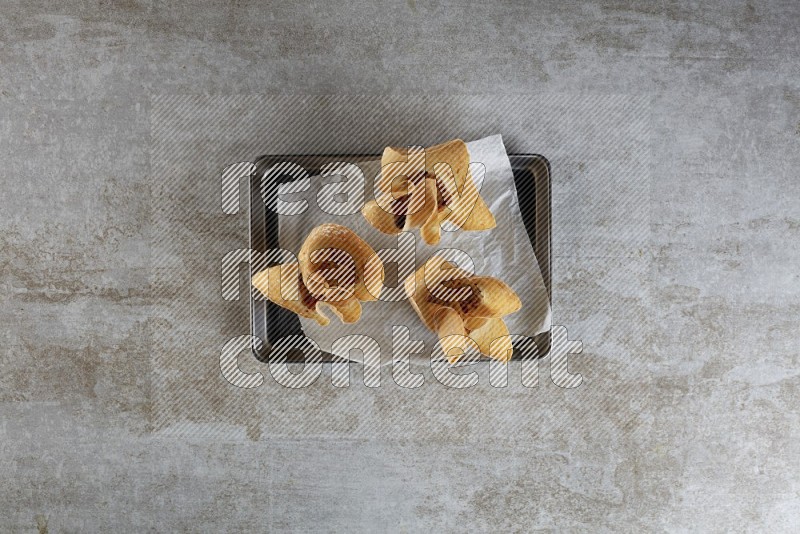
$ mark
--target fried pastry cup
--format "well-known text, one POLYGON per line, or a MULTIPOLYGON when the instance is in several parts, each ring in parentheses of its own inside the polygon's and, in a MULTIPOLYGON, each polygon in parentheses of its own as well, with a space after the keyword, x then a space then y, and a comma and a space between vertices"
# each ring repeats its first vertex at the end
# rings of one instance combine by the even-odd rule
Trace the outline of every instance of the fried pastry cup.
POLYGON ((404 281, 404 288, 412 306, 426 327, 438 335, 444 352, 451 364, 456 363, 473 342, 481 353, 505 363, 511 358, 512 348, 508 329, 502 318, 521 309, 521 301, 514 291, 505 283, 493 277, 472 275, 438 256, 434 256, 404 281))
POLYGON ((323 224, 313 229, 304 242, 298 255, 298 262, 271 267, 254 275, 251 283, 269 300, 304 317, 315 319, 322 326, 329 324, 329 320, 320 307, 325 304, 343 323, 355 323, 362 314, 361 301, 378 300, 383 286, 384 274, 383 264, 373 249, 349 228, 336 224, 323 224))
POLYGON ((384 150, 381 163, 382 167, 375 200, 366 203, 362 211, 366 219, 378 230, 387 234, 394 234, 418 228, 424 241, 431 245, 438 244, 441 234, 441 224, 445 221, 451 222, 463 230, 484 230, 494 228, 497 222, 479 193, 470 170, 470 156, 465 143, 459 138, 427 149, 388 147, 384 150))

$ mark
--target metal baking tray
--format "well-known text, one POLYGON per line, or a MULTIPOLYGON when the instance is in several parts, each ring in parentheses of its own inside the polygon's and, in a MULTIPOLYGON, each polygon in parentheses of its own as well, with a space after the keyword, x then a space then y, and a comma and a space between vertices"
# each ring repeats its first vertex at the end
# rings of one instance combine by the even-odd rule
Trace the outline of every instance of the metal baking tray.
MULTIPOLYGON (((510 159, 524 224, 541 270, 549 301, 552 304, 551 271, 551 172, 549 161, 539 154, 510 154, 510 159)), ((266 207, 261 194, 261 178, 265 172, 278 163, 291 162, 303 167, 312 177, 319 174, 321 167, 327 163, 344 161, 356 164, 380 159, 380 155, 331 154, 327 155, 268 155, 259 157, 254 163, 254 169, 249 179, 250 217, 250 246, 252 250, 263 251, 278 247, 278 215, 266 207)), ((269 360, 270 348, 276 340, 286 336, 303 334, 297 315, 266 300, 255 299, 253 295, 255 290, 250 290, 250 304, 251 334, 262 341, 261 347, 252 347, 256 358, 265 362, 269 360)), ((547 331, 534 336, 539 358, 549 354, 551 340, 551 332, 547 331)), ((332 361, 332 355, 323 352, 323 361, 332 361)), ((522 353, 514 351, 513 359, 519 359, 522 353)), ((296 361, 303 361, 302 355, 296 357, 296 361)), ((290 354, 287 361, 293 361, 290 354)), ((256 273, 250 271, 250 277, 256 273)))

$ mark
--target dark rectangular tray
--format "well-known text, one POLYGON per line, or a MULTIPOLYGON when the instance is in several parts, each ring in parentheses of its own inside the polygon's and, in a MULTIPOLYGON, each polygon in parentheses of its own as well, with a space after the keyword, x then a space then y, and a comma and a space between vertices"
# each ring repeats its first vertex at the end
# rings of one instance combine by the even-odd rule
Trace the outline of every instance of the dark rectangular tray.
MULTIPOLYGON (((541 270, 549 301, 552 302, 551 278, 551 169, 547 158, 537 154, 510 154, 510 159, 524 224, 541 270)), ((278 247, 278 215, 266 207, 261 195, 260 182, 264 173, 278 163, 291 162, 301 166, 312 176, 318 175, 321 167, 327 163, 345 161, 357 164, 380 159, 381 155, 358 155, 335 154, 331 155, 269 155, 259 157, 254 163, 254 170, 250 177, 250 249, 262 251, 278 247)), ((271 347, 277 339, 291 335, 303 335, 297 315, 268 301, 253 298, 253 291, 250 291, 251 334, 262 341, 261 348, 253 348, 254 355, 261 361, 268 361, 271 347)), ((539 358, 549 353, 551 331, 538 334, 534 337, 539 358)), ((323 361, 332 361, 331 355, 323 352, 323 361)), ((516 350, 513 358, 520 358, 516 350)))

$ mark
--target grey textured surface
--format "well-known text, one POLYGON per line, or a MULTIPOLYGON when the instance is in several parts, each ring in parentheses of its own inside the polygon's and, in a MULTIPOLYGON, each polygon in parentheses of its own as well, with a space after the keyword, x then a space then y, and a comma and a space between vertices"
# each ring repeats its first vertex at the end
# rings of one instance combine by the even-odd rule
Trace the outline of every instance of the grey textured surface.
MULTIPOLYGON (((800 519, 800 433, 797 322, 800 311, 800 179, 800 9, 795 1, 541 3, 487 2, 476 5, 414 1, 383 6, 358 0, 344 5, 205 2, 183 7, 157 2, 6 2, 0 16, 0 137, 3 146, 2 249, 2 372, 0 376, 0 530, 17 532, 298 530, 303 531, 370 531, 588 529, 634 531, 791 529, 800 519), (198 323, 168 324, 150 286, 160 180, 151 173, 151 116, 153 97, 166 94, 300 93, 464 93, 577 95, 620 94, 648 101, 651 114, 647 223, 632 219, 646 234, 640 261, 623 253, 601 258, 571 248, 555 267, 555 320, 584 342, 587 357, 576 362, 588 383, 569 393, 544 385, 533 391, 472 390, 466 394, 430 387, 414 397, 396 388, 309 389, 295 396, 267 386, 229 402, 200 395, 230 427, 219 432, 169 434, 154 408, 165 384, 152 380, 151 340, 163 329, 193 333, 214 345, 247 323, 241 308, 219 317, 198 309, 205 331, 193 332, 198 323), (278 426, 248 424, 254 411, 265 422, 273 408, 296 408, 278 426)), ((181 262, 211 280, 217 264, 206 257, 235 244, 239 234, 231 227, 181 262)), ((564 198, 594 190, 578 161, 554 170, 564 198)), ((174 205, 210 217, 216 202, 183 188, 174 205)), ((203 284, 186 284, 160 297, 205 296, 203 284)), ((210 364, 198 368, 197 387, 219 379, 210 364)))

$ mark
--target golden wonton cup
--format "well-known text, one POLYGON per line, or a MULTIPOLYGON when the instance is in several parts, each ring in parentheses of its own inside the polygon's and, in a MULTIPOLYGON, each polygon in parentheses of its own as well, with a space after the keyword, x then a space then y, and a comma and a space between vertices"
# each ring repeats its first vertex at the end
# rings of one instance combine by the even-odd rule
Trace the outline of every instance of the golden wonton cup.
POLYGON ((444 352, 451 363, 455 363, 464 353, 472 341, 476 344, 480 352, 494 359, 506 362, 511 358, 511 344, 508 329, 502 318, 521 309, 521 301, 513 290, 503 282, 493 277, 472 275, 438 256, 434 256, 404 281, 405 291, 412 306, 425 325, 439 336, 444 352))
POLYGON ((375 228, 384 233, 391 234, 418 228, 425 242, 432 245, 440 241, 442 221, 449 221, 465 230, 484 230, 494 228, 497 222, 478 192, 469 167, 470 157, 465 143, 461 140, 453 140, 427 149, 387 147, 384 151, 381 163, 382 167, 376 199, 365 204, 362 213, 375 228))
POLYGON ((298 262, 271 267, 254 275, 251 283, 269 300, 306 318, 313 318, 321 325, 326 326, 330 320, 322 312, 320 306, 326 304, 343 323, 357 322, 361 315, 361 301, 377 300, 382 289, 384 276, 383 264, 373 249, 350 229, 336 224, 323 224, 313 229, 304 242, 298 255, 298 262))

